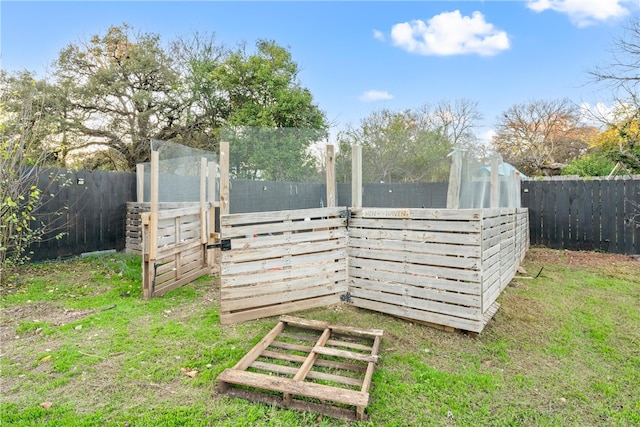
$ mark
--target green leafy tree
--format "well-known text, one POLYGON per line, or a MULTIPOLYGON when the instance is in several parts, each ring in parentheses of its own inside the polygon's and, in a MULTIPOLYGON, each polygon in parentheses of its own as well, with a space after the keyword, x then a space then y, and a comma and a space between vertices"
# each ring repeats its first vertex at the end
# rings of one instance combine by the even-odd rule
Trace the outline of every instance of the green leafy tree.
POLYGON ((373 112, 362 120, 358 127, 351 127, 338 134, 339 154, 337 161, 337 180, 341 182, 350 181, 351 146, 362 145, 363 182, 413 182, 446 180, 449 172, 449 162, 446 155, 452 150, 452 143, 440 129, 433 129, 431 119, 424 109, 415 111, 411 110, 397 111, 382 109, 373 112))
POLYGON ((295 181, 308 180, 318 174, 315 159, 309 152, 310 145, 325 139, 328 126, 323 112, 314 104, 312 95, 298 80, 298 66, 293 60, 289 51, 272 41, 259 40, 254 53, 248 54, 244 47, 230 54, 223 64, 210 73, 209 79, 216 82, 226 95, 229 105, 226 120, 228 126, 223 136, 231 143, 231 171, 236 178, 295 181))
POLYGON ((134 170, 136 164, 148 160, 150 149, 149 140, 162 135, 162 129, 171 126, 172 121, 180 115, 180 103, 176 100, 180 87, 180 80, 172 59, 160 44, 160 37, 154 34, 134 33, 127 24, 117 27, 112 25, 104 35, 93 35, 88 42, 72 43, 62 50, 55 65, 55 74, 58 86, 66 89, 68 104, 63 115, 57 117, 69 133, 64 149, 66 155, 73 151, 90 149, 108 151, 105 157, 111 161, 113 170, 134 170))

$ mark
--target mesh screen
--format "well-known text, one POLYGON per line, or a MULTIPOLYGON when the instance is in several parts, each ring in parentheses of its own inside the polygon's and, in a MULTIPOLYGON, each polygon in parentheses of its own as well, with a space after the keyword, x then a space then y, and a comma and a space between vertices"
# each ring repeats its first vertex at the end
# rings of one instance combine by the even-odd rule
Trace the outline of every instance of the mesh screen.
POLYGON ((313 208, 326 206, 326 176, 325 163, 326 131, 314 129, 286 128, 226 127, 221 131, 221 139, 229 143, 230 205, 230 213, 313 208))
MULTIPOLYGON (((212 152, 189 147, 180 144, 167 141, 151 140, 151 151, 158 151, 159 161, 159 202, 198 202, 200 198, 200 185, 201 159, 206 158, 208 162, 218 162, 217 155, 212 152)), ((151 166, 149 162, 144 164, 145 175, 144 202, 150 202, 150 178, 151 166)), ((219 193, 218 188, 216 188, 216 201, 219 193)), ((220 184, 216 176, 216 187, 220 184)))

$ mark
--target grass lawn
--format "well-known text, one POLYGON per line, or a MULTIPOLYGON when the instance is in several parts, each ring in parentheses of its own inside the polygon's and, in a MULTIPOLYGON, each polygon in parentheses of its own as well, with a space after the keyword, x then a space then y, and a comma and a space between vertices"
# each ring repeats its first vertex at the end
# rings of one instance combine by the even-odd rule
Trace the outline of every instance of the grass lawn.
MULTIPOLYGON (((149 302, 141 299, 140 258, 123 255, 109 256, 31 265, 20 275, 18 287, 0 296, 0 367, 1 371, 0 426, 24 426, 181 426, 236 425, 292 426, 309 425, 332 426, 346 423, 316 414, 281 409, 215 394, 215 377, 238 360, 276 324, 277 317, 225 327, 219 324, 218 283, 214 278, 203 279, 149 302), (192 379, 184 371, 198 371, 192 379)), ((480 336, 447 332, 383 315, 342 305, 296 313, 296 316, 385 331, 368 409, 371 420, 359 425, 640 425, 640 261, 623 256, 594 253, 559 251, 531 248, 524 263, 529 275, 538 278, 514 280, 500 297, 501 308, 480 336)))

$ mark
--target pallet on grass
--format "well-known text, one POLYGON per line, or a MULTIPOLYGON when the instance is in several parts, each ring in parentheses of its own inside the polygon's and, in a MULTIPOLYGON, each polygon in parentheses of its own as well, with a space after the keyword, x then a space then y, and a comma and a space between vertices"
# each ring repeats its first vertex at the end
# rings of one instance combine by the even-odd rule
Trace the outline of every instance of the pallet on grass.
POLYGON ((334 325, 324 322, 284 316, 266 336, 233 367, 225 370, 218 377, 218 390, 229 395, 282 407, 319 413, 334 417, 353 421, 366 419, 365 410, 369 401, 369 391, 383 333, 377 329, 364 329, 334 325))

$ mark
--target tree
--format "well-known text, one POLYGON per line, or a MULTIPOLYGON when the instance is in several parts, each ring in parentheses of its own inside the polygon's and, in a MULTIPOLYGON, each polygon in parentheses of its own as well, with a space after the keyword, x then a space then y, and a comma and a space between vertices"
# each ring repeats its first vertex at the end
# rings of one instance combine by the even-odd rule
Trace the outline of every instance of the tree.
POLYGON ((635 102, 638 106, 638 88, 640 84, 640 17, 634 16, 624 28, 624 35, 614 40, 612 51, 612 59, 609 64, 597 67, 589 73, 594 81, 608 84, 615 89, 620 89, 627 93, 635 102))
POLYGON ((46 143, 46 137, 52 130, 52 124, 44 112, 50 105, 47 98, 46 85, 33 79, 30 73, 26 72, 10 75, 1 71, 0 79, 0 286, 4 287, 8 279, 22 263, 29 259, 28 249, 31 244, 41 239, 45 232, 51 232, 53 224, 46 224, 36 221, 37 212, 52 196, 49 189, 39 186, 40 179, 44 178, 52 183, 61 180, 60 176, 50 176, 43 167, 53 160, 51 145, 46 143))
POLYGON ((362 119, 358 127, 350 127, 338 134, 339 154, 337 161, 337 179, 342 182, 350 180, 350 148, 355 145, 362 145, 363 182, 413 182, 446 180, 449 170, 447 156, 453 146, 441 129, 433 129, 431 118, 424 108, 417 110, 392 111, 387 109, 379 110, 362 119))
POLYGON ((231 144, 230 155, 231 171, 236 178, 299 181, 317 175, 315 160, 309 153, 310 144, 326 139, 328 125, 324 114, 314 103, 310 91, 302 86, 298 80, 298 67, 288 50, 271 41, 259 40, 256 45, 256 52, 248 54, 244 46, 232 53, 223 63, 209 74, 209 79, 218 84, 229 104, 227 121, 228 127, 225 136, 231 144))
POLYGON ((602 129, 589 139, 589 150, 587 154, 571 163, 563 170, 563 174, 575 174, 583 176, 607 176, 616 169, 621 173, 630 173, 635 174, 640 173, 640 109, 632 104, 617 103, 606 115, 602 114, 597 117, 602 123, 602 129))
POLYGON ((580 123, 576 106, 566 99, 549 101, 541 100, 534 100, 524 104, 516 104, 511 107, 500 116, 496 125, 496 134, 493 139, 492 143, 497 152, 501 154, 504 160, 510 163, 527 175, 541 175, 556 174, 569 162, 586 153, 588 137, 595 132, 594 128, 585 126, 580 123))
POLYGON ((477 137, 474 131, 482 118, 482 114, 478 111, 478 102, 467 99, 458 99, 453 101, 447 100, 442 100, 434 107, 433 111, 429 111, 429 107, 423 107, 425 117, 429 118, 432 129, 440 129, 443 134, 446 135, 452 145, 468 150, 474 150, 477 143, 477 137))
POLYGON ((135 33, 125 24, 119 27, 111 26, 104 36, 94 35, 89 41, 69 45, 60 52, 55 68, 58 86, 65 89, 69 105, 64 114, 58 117, 71 136, 64 141, 63 150, 65 156, 74 151, 91 148, 110 151, 107 158, 111 159, 113 169, 134 170, 136 164, 148 160, 150 139, 160 136, 163 129, 170 126, 180 113, 180 104, 176 99, 180 86, 179 76, 174 67, 173 59, 161 48, 159 36, 153 34, 135 33))

